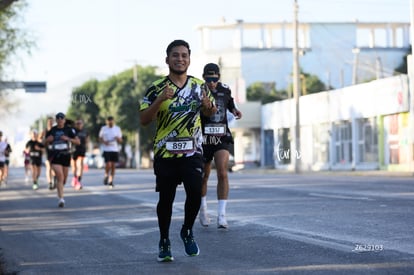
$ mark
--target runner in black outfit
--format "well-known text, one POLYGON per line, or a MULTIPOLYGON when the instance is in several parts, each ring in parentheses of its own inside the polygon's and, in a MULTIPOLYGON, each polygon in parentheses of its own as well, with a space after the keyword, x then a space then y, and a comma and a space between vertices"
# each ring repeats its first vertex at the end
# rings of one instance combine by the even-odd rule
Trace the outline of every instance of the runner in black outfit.
POLYGON ((80 141, 76 134, 74 129, 70 127, 65 125, 65 115, 61 113, 56 114, 56 119, 57 125, 53 126, 51 130, 47 132, 46 137, 48 144, 52 145, 51 153, 49 156, 49 160, 51 164, 57 178, 57 193, 59 198, 58 207, 64 207, 65 203, 63 193, 64 185, 66 181, 70 164, 71 155, 70 154, 70 142, 76 145, 80 145, 80 141))
POLYGON ((42 160, 42 151, 44 147, 42 143, 38 141, 38 132, 37 130, 33 130, 31 140, 29 140, 26 144, 26 152, 28 152, 30 156, 30 161, 31 165, 33 182, 33 187, 32 185, 33 190, 37 190, 39 188, 38 184, 38 180, 41 172, 42 160))
POLYGON ((207 190, 207 184, 211 169, 211 163, 214 157, 217 174, 218 183, 217 184, 217 197, 218 201, 217 222, 218 228, 228 228, 226 217, 226 207, 229 190, 228 169, 229 153, 233 142, 233 138, 228 126, 227 111, 229 111, 238 119, 242 118, 242 114, 236 107, 232 97, 230 88, 226 85, 219 82, 220 76, 219 65, 212 63, 208 63, 204 68, 203 77, 216 101, 217 111, 213 116, 206 116, 202 114, 201 118, 203 129, 204 138, 203 145, 203 155, 205 163, 202 190, 202 197, 199 216, 200 221, 203 226, 208 226, 210 222, 207 212, 207 202, 206 198, 207 190))
POLYGON ((75 149, 72 154, 72 162, 71 160, 73 178, 72 181, 72 186, 77 190, 82 189, 81 181, 83 173, 83 163, 86 152, 86 148, 88 140, 88 135, 87 131, 83 128, 84 124, 82 119, 77 119, 75 123, 76 136, 80 139, 80 145, 75 145, 75 149))
POLYGON ((46 155, 46 159, 45 163, 46 169, 46 179, 49 184, 49 190, 52 190, 56 188, 56 182, 57 180, 53 170, 52 171, 51 165, 49 160, 49 156, 51 153, 51 145, 47 144, 46 139, 46 135, 48 131, 50 131, 53 126, 54 118, 49 116, 48 118, 47 116, 46 128, 42 133, 40 138, 44 144, 46 149, 45 151, 46 155))

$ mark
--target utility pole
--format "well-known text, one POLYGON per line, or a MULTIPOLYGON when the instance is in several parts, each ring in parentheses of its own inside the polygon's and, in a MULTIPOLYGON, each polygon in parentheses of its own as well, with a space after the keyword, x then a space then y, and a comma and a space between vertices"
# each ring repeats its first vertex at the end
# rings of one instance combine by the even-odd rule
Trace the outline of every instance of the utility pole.
POLYGON ((352 53, 354 54, 353 69, 352 85, 354 85, 358 84, 358 75, 359 59, 360 49, 357 47, 356 47, 352 49, 352 53))
POLYGON ((293 23, 294 33, 293 59, 293 91, 295 106, 295 118, 294 141, 294 145, 293 149, 291 153, 291 157, 294 161, 294 165, 295 173, 300 173, 300 157, 300 124, 299 109, 300 111, 299 100, 300 95, 299 92, 300 81, 299 60, 298 35, 298 5, 297 0, 294 0, 294 19, 293 23))

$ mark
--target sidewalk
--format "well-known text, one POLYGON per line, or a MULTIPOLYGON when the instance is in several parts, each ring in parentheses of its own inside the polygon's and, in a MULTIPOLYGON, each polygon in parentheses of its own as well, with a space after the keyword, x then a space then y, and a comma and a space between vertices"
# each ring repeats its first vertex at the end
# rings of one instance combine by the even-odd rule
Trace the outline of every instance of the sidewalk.
MULTIPOLYGON (((397 171, 375 170, 359 170, 355 171, 349 170, 338 170, 310 171, 302 171, 297 174, 309 175, 315 175, 338 176, 371 176, 402 177, 414 177, 414 172, 404 171, 397 171)), ((249 167, 245 168, 238 169, 231 171, 234 173, 248 173, 269 174, 296 174, 294 171, 284 170, 272 168, 249 167)))

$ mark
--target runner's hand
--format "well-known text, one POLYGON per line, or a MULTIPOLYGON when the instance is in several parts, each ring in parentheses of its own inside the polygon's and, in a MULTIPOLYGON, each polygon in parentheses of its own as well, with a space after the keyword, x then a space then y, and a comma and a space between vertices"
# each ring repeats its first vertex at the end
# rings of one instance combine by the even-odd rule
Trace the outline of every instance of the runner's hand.
POLYGON ((173 98, 174 94, 174 90, 169 86, 169 83, 167 83, 166 87, 164 89, 162 94, 161 95, 161 100, 164 101, 168 99, 169 99, 173 98))
POLYGON ((207 97, 206 92, 203 88, 202 97, 202 104, 205 109, 211 109, 212 105, 212 104, 210 100, 210 99, 207 97))
POLYGON ((232 112, 236 119, 240 119, 242 116, 241 110, 240 112, 238 109, 234 109, 233 112, 232 112))

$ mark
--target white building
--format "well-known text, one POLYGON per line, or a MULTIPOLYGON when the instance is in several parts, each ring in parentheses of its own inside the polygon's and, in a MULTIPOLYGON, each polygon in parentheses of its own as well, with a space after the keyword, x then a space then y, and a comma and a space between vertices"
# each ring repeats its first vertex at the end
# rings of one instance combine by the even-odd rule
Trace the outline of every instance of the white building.
MULTIPOLYGON (((396 23, 381 22, 371 23, 366 22, 324 23, 305 23, 301 22, 298 27, 299 39, 299 46, 301 50, 300 67, 304 72, 318 76, 327 86, 335 89, 377 78, 392 76, 394 69, 403 62, 403 58, 409 50, 410 42, 410 23, 404 22, 396 23)), ((254 82, 275 82, 278 90, 287 89, 292 82, 291 78, 293 59, 292 49, 294 41, 293 30, 293 24, 288 22, 268 23, 252 23, 240 21, 233 23, 225 23, 214 25, 202 25, 197 28, 201 35, 201 54, 193 59, 192 67, 201 72, 204 64, 211 62, 219 63, 222 70, 222 80, 231 86, 237 100, 243 103, 245 94, 245 88, 254 82)))
POLYGON ((295 125, 294 113, 295 109, 294 99, 285 100, 267 104, 262 107, 262 151, 264 155, 262 165, 282 169, 293 170, 294 158, 299 159, 301 164, 301 170, 368 170, 378 169, 410 171, 413 160, 413 151, 412 114, 409 109, 413 102, 410 96, 408 79, 408 75, 400 75, 344 88, 300 97, 300 151, 291 151, 292 131, 295 125))
POLYGON ((250 23, 239 21, 234 23, 200 26, 202 50, 199 56, 193 59, 193 65, 200 73, 205 63, 216 62, 221 66, 222 81, 231 87, 233 96, 244 114, 244 118, 233 125, 235 137, 235 157, 236 163, 260 162, 261 166, 274 167, 280 169, 292 169, 292 157, 301 158, 301 169, 317 170, 324 169, 411 169, 412 159, 412 115, 410 111, 408 81, 407 76, 392 77, 395 68, 402 64, 404 56, 409 52, 410 42, 410 23, 383 22, 299 23, 299 46, 301 50, 300 67, 302 71, 319 77, 326 85, 326 92, 300 97, 301 135, 301 152, 291 152, 290 147, 294 118, 293 103, 289 100, 268 104, 262 107, 245 106, 245 95, 246 87, 255 82, 274 82, 278 90, 287 89, 292 82, 291 75, 293 63, 293 24, 288 22, 270 23, 250 23), (242 120, 247 116, 255 116, 261 112, 261 118, 252 120, 262 124, 245 127, 242 120), (368 81, 372 82, 353 86, 352 85, 368 81))

